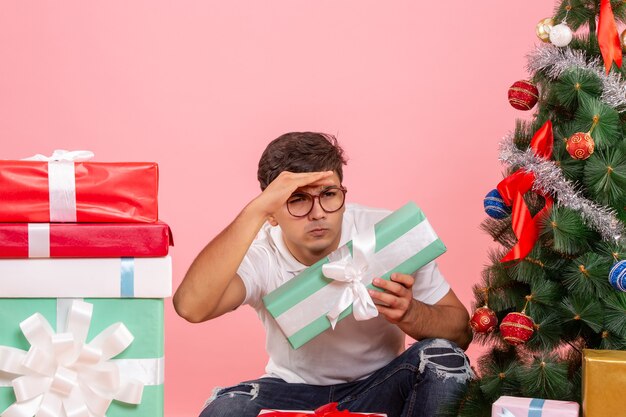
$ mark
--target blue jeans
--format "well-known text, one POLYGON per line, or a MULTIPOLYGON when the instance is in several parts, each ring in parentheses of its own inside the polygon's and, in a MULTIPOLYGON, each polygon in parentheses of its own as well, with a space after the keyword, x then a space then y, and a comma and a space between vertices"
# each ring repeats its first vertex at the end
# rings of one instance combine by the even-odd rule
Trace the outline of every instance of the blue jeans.
POLYGON ((426 339, 413 344, 397 358, 365 379, 336 385, 322 386, 293 383, 288 383, 278 378, 264 378, 244 382, 236 386, 216 389, 199 417, 256 417, 261 409, 304 410, 312 410, 331 402, 337 402, 340 410, 346 409, 354 412, 385 413, 390 417, 426 417, 435 415, 439 405, 464 388, 473 375, 469 362, 463 351, 453 343, 443 339, 426 339))

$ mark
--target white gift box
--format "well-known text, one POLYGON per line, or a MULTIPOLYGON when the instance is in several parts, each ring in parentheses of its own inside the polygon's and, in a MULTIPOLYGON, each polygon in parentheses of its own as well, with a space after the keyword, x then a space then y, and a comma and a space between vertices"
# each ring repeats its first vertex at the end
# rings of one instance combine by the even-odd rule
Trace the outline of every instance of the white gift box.
POLYGON ((44 298, 48 297, 67 298, 87 297, 108 298, 130 297, 135 298, 165 298, 171 295, 172 268, 170 256, 154 258, 83 258, 65 259, 61 258, 51 259, 0 259, 0 297, 9 298, 44 298))

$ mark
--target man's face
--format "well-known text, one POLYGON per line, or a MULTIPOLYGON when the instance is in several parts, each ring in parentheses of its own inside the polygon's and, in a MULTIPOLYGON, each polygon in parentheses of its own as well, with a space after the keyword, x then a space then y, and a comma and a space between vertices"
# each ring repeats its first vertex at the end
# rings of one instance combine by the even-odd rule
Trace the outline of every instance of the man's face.
MULTIPOLYGON (((310 265, 327 255, 338 247, 341 235, 341 227, 345 206, 336 212, 328 213, 320 206, 319 198, 314 198, 312 210, 304 217, 296 217, 289 213, 286 204, 277 212, 270 221, 273 225, 280 225, 285 243, 292 254, 303 264, 310 265)), ((331 177, 298 189, 293 196, 302 191, 316 196, 323 192, 330 187, 341 187, 339 176, 335 173, 331 177)))

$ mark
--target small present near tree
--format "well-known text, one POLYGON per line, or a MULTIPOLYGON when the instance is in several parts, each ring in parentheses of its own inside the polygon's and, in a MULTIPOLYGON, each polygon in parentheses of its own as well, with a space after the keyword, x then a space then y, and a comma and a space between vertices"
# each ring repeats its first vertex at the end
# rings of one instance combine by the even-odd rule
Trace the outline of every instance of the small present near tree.
POLYGON ((492 404, 503 395, 581 402, 582 349, 626 350, 626 75, 621 67, 624 33, 620 36, 618 29, 626 20, 626 3, 622 1, 596 0, 565 0, 557 4, 554 16, 539 20, 536 31, 541 42, 529 56, 527 81, 515 83, 509 92, 509 100, 515 108, 535 111, 531 121, 518 121, 515 130, 502 140, 500 158, 508 167, 507 175, 484 200, 488 216, 481 227, 502 247, 493 251, 480 283, 475 286, 474 340, 491 348, 476 365, 477 376, 459 401, 445 411, 445 415, 470 417, 491 416, 492 404), (537 103, 531 96, 537 90, 537 103))

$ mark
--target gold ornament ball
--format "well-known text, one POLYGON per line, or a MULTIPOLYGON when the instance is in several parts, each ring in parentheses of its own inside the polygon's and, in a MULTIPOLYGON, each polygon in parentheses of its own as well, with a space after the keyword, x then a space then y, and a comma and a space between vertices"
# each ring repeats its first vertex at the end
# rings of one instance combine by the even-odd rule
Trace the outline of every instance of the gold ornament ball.
POLYGON ((545 18, 538 23, 536 27, 536 34, 539 39, 544 42, 550 42, 550 32, 554 24, 554 20, 551 18, 545 18))
POLYGON ((623 30, 620 36, 620 42, 623 49, 626 48, 626 30, 623 30))

